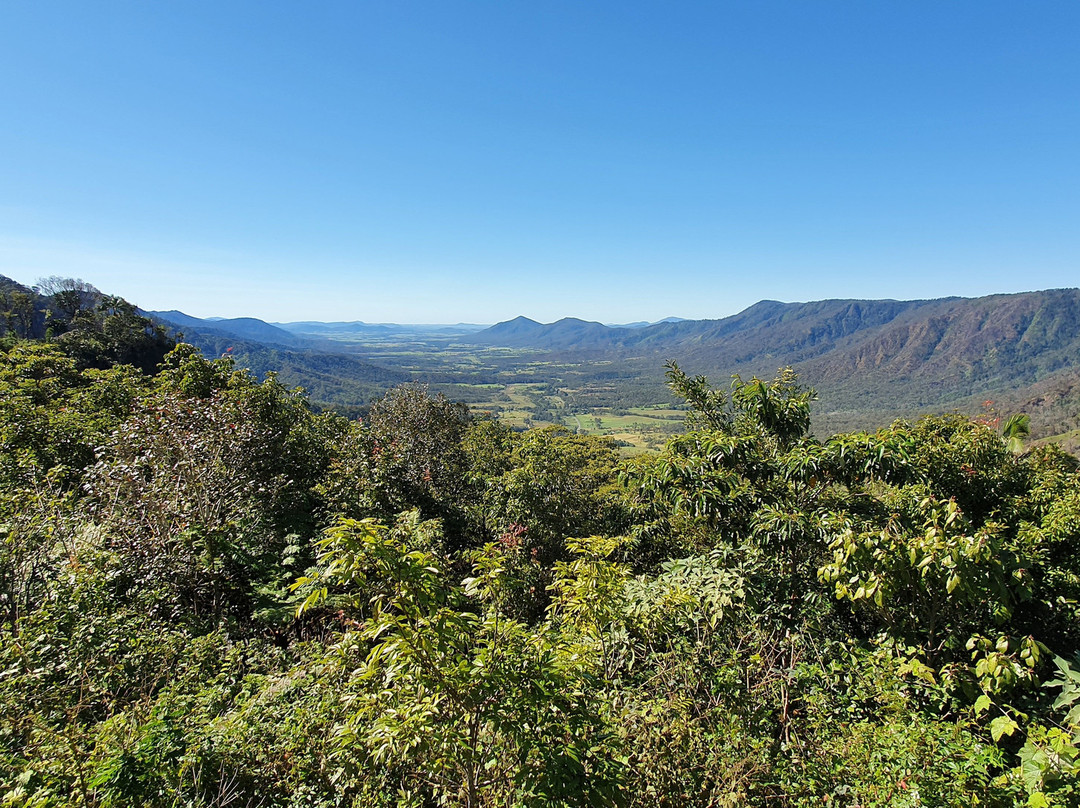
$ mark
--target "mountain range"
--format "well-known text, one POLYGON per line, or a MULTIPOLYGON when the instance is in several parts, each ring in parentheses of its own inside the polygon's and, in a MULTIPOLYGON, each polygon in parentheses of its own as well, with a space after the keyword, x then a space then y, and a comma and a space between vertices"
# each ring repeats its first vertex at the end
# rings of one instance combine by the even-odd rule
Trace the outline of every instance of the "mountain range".
POLYGON ((250 318, 202 321, 174 311, 154 313, 187 333, 228 335, 305 354, 353 354, 354 371, 369 382, 400 378, 400 373, 357 358, 358 342, 334 341, 333 337, 438 339, 450 344, 519 349, 553 356, 563 363, 609 356, 638 374, 659 377, 666 359, 675 359, 690 372, 705 374, 721 383, 732 374, 771 376, 779 367, 794 366, 803 381, 819 390, 818 420, 829 426, 862 425, 923 411, 960 408, 973 413, 989 398, 1012 410, 1032 410, 1033 423, 1047 429, 1076 428, 1080 401, 1080 290, 1072 288, 973 298, 956 297, 922 300, 827 300, 795 304, 764 300, 733 316, 709 320, 677 320, 615 326, 568 317, 546 325, 522 316, 485 328, 476 325, 436 326, 310 322, 270 324, 250 318))
POLYGON ((182 333, 186 333, 184 329, 200 334, 210 334, 228 336, 268 344, 297 347, 307 345, 304 339, 287 330, 255 318, 196 318, 176 310, 147 312, 152 317, 173 325, 182 333))
POLYGON ((703 361, 714 368, 766 370, 776 364, 806 366, 822 379, 841 380, 857 372, 887 379, 940 376, 971 381, 981 379, 1031 379, 1080 361, 1080 290, 1064 289, 969 299, 957 298, 911 301, 830 300, 807 303, 760 302, 738 314, 724 319, 663 323, 631 329, 568 318, 546 325, 521 317, 495 325, 466 339, 479 344, 547 350, 618 351, 662 350, 703 361))
POLYGON ((556 351, 602 352, 673 357, 689 369, 722 379, 733 373, 770 375, 782 366, 795 366, 803 380, 817 388, 826 407, 834 411, 875 409, 899 414, 906 410, 967 406, 977 398, 1006 398, 1011 404, 1045 409, 1074 404, 1074 382, 1080 373, 1080 289, 1061 289, 1008 295, 904 301, 882 300, 830 300, 802 303, 762 301, 733 316, 721 319, 662 323, 635 329, 614 328, 569 317, 547 325, 520 317, 472 335, 471 340, 479 344, 556 351))

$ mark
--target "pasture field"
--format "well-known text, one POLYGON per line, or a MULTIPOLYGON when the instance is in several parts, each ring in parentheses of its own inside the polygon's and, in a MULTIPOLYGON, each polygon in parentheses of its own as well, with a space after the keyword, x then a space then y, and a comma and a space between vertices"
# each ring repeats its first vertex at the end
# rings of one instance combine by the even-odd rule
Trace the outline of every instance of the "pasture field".
POLYGON ((490 400, 471 402, 469 407, 476 413, 491 413, 513 428, 519 429, 556 424, 564 426, 575 433, 610 437, 618 442, 624 454, 632 454, 661 447, 666 439, 682 429, 684 412, 663 406, 634 408, 630 410, 613 410, 609 408, 569 407, 567 401, 573 391, 560 391, 561 395, 544 394, 545 384, 516 383, 507 385, 490 400))
POLYGON ((563 354, 500 347, 496 348, 462 344, 449 339, 387 338, 340 340, 349 344, 351 352, 374 364, 404 372, 433 391, 466 404, 474 414, 488 413, 517 430, 561 424, 575 433, 606 436, 616 440, 626 455, 659 448, 670 435, 682 430, 683 411, 674 407, 674 400, 664 384, 662 361, 649 359, 614 361, 609 357, 589 359, 563 354))
POLYGON ((630 444, 622 448, 628 453, 660 448, 670 436, 682 430, 684 412, 672 417, 664 415, 658 416, 648 413, 649 408, 637 408, 627 414, 616 414, 609 410, 598 409, 578 416, 582 427, 579 431, 589 434, 609 436, 623 444, 630 444))

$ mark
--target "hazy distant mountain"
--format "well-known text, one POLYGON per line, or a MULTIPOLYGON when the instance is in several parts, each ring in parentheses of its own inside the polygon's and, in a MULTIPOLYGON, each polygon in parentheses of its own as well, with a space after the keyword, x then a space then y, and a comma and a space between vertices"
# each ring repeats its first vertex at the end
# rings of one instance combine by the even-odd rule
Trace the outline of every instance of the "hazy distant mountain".
POLYGON ((471 334, 489 327, 485 325, 463 323, 453 324, 414 324, 368 323, 362 321, 338 322, 299 321, 272 324, 297 335, 328 339, 369 338, 416 337, 427 338, 445 337, 452 338, 461 335, 471 334))
POLYGON ((630 323, 618 324, 605 324, 610 327, 615 328, 639 328, 662 323, 682 322, 686 318, 668 317, 657 321, 652 322, 648 321, 638 321, 630 323))
POLYGON ((304 346, 307 341, 284 329, 276 327, 256 318, 196 318, 176 310, 147 312, 150 316, 174 325, 181 331, 187 334, 193 329, 206 333, 231 335, 238 338, 264 343, 295 347, 304 346))

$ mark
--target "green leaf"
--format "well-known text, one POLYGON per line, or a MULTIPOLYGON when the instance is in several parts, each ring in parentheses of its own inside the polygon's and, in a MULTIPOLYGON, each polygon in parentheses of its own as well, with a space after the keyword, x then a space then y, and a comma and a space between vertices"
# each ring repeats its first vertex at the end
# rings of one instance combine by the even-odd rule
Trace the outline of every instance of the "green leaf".
POLYGON ((995 742, 999 742, 1003 736, 1010 736, 1019 729, 1019 725, 1009 716, 1003 716, 996 717, 991 723, 990 728, 992 737, 995 742))

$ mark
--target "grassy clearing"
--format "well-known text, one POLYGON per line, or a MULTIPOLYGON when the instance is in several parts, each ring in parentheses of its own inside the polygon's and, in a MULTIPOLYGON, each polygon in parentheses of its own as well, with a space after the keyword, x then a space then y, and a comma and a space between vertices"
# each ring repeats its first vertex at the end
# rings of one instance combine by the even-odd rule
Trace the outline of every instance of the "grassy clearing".
POLYGON ((645 416, 650 418, 682 421, 687 414, 686 410, 674 409, 667 405, 651 405, 653 406, 634 407, 628 408, 628 412, 638 415, 645 416))
POLYGON ((520 382, 506 385, 476 385, 472 386, 494 393, 490 398, 469 403, 470 409, 475 413, 492 412, 501 421, 516 429, 540 427, 553 423, 560 424, 579 434, 610 437, 621 444, 620 451, 627 456, 660 449, 669 436, 681 431, 684 413, 667 405, 643 406, 613 411, 609 408, 588 408, 572 403, 574 390, 560 389, 560 395, 548 395, 545 391, 551 388, 543 384, 520 382))
POLYGON ((1080 429, 1071 430, 1071 431, 1033 441, 1031 445, 1036 446, 1046 444, 1052 444, 1057 445, 1065 451, 1074 454, 1080 453, 1080 429))
POLYGON ((640 434, 627 432, 628 433, 616 433, 610 436, 621 444, 619 448, 620 454, 626 457, 630 457, 652 451, 656 451, 660 446, 644 440, 640 434))
POLYGON ((616 415, 599 411, 579 416, 579 420, 583 427, 582 431, 588 434, 607 436, 630 446, 623 446, 623 453, 629 455, 660 448, 669 436, 681 430, 681 421, 649 417, 644 415, 616 415))

